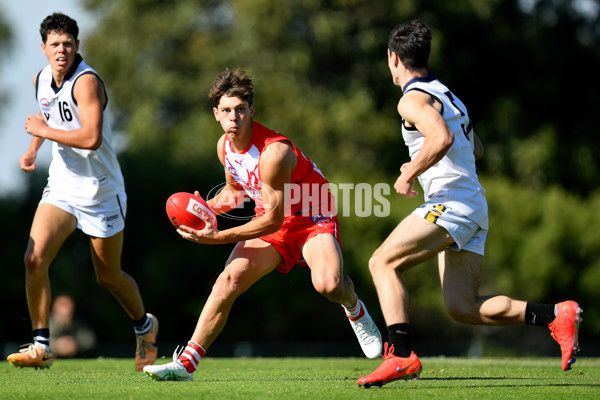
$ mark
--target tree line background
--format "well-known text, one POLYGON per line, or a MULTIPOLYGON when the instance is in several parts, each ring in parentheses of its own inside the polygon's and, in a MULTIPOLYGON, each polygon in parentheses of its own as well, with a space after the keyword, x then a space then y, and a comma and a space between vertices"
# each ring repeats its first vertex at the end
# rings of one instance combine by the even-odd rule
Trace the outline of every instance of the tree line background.
MULTIPOLYGON (((129 197, 123 266, 137 280, 148 310, 159 317, 161 343, 185 343, 191 335, 204 302, 233 245, 201 246, 181 240, 166 217, 164 203, 172 192, 199 190, 204 197, 224 179, 216 154, 216 142, 221 132, 206 94, 215 77, 227 67, 243 69, 254 77, 256 120, 290 137, 319 167, 332 183, 394 183, 401 165, 409 159, 400 133, 401 122, 395 108, 402 91, 393 85, 387 65, 387 36, 393 27, 407 19, 422 18, 435 30, 429 70, 463 100, 487 152, 477 167, 489 201, 490 224, 481 287, 484 294, 500 293, 539 303, 576 299, 585 311, 580 335, 584 354, 598 353, 600 333, 600 191, 598 187, 600 138, 594 112, 600 87, 600 27, 597 1, 589 0, 597 12, 582 13, 573 0, 368 1, 364 0, 125 0, 117 2, 83 1, 98 21, 96 30, 82 44, 80 52, 105 80, 115 133, 126 146, 120 158, 129 197)), ((261 354, 307 354, 311 342, 352 343, 343 354, 361 355, 341 310, 317 294, 312 287, 308 268, 296 267, 288 274, 271 273, 238 300, 222 335, 215 344, 213 354, 231 355, 232 343, 245 341, 263 345, 261 354)), ((404 274, 411 296, 412 322, 417 352, 424 355, 492 354, 499 352, 558 354, 558 348, 545 329, 470 327, 451 322, 444 310, 436 264, 433 260, 404 274)), ((0 342, 24 342, 31 336, 25 296, 25 276, 22 264, 30 222, 46 179, 46 169, 30 176, 26 196, 0 198, 0 220, 2 225, 0 298, 5 306, 0 342)), ((78 231, 68 240, 51 268, 52 294, 70 293, 78 302, 77 312, 93 326, 101 343, 125 343, 129 353, 133 337, 128 318, 110 294, 95 283, 87 238, 78 231)), ((345 268, 382 331, 385 327, 367 265, 369 257, 399 221, 423 200, 388 194, 392 214, 388 218, 348 216, 341 219, 345 268)), ((0 51, 10 43, 10 32, 0 15, 0 51)), ((221 230, 236 222, 219 218, 221 230)), ((168 356, 174 348, 162 346, 159 354, 168 356)), ((113 351, 106 347, 98 352, 105 355, 113 351)))

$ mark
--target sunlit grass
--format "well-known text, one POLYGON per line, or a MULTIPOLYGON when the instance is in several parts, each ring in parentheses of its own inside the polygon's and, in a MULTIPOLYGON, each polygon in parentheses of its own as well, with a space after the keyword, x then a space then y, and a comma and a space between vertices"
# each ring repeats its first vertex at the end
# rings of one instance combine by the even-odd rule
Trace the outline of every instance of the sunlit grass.
MULTIPOLYGON (((202 360, 193 382, 157 382, 133 370, 133 359, 97 359, 57 360, 49 370, 18 369, 5 362, 0 362, 0 399, 214 399, 354 399, 365 398, 388 399, 414 399, 429 398, 452 399, 587 399, 600 398, 600 359, 579 359, 572 371, 562 372, 559 359, 531 358, 493 358, 471 359, 447 358, 422 358, 424 370, 419 380, 393 382, 380 388, 357 388, 356 379, 369 373, 379 365, 380 361, 354 358, 209 358, 202 360)), ((156 363, 168 362, 164 358, 156 363)))

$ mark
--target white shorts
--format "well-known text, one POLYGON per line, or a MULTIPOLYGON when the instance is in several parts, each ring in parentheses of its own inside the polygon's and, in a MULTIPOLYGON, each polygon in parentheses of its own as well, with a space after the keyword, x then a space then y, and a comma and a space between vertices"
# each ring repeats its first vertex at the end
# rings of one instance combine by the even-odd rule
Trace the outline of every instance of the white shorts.
POLYGON ((124 191, 98 204, 87 206, 78 205, 66 200, 61 191, 51 190, 49 186, 45 186, 40 204, 51 204, 72 215, 77 219, 77 228, 81 230, 87 235, 100 238, 108 238, 118 233, 124 229, 127 206, 127 197, 124 191))
POLYGON ((466 250, 477 254, 484 255, 485 242, 488 230, 482 228, 476 223, 467 217, 450 208, 438 203, 425 203, 411 213, 422 217, 446 229, 455 241, 449 248, 456 251, 466 250))

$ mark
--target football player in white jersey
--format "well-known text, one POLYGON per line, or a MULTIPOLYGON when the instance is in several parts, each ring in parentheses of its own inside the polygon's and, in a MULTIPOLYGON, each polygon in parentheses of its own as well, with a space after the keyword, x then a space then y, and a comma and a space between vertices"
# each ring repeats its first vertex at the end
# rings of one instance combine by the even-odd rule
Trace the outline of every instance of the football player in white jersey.
POLYGON ((394 380, 418 377, 422 369, 421 363, 412 349, 409 338, 408 292, 401 275, 405 271, 438 255, 439 270, 446 310, 455 321, 473 325, 519 325, 526 324, 548 326, 554 339, 559 343, 562 353, 562 368, 568 371, 578 348, 578 327, 581 309, 575 301, 566 301, 556 304, 529 303, 504 296, 480 296, 478 287, 488 226, 486 200, 475 170, 475 160, 483 155, 483 146, 475 134, 464 104, 428 72, 428 61, 433 33, 422 21, 414 20, 399 25, 390 33, 388 45, 388 63, 394 84, 402 88, 403 95, 398 104, 398 111, 402 119, 402 133, 412 160, 400 167, 400 175, 394 185, 397 192, 407 198, 418 195, 413 186, 417 178, 424 191, 425 203, 399 223, 370 259, 369 268, 374 280, 388 331, 389 342, 385 347, 383 364, 371 374, 359 379, 357 383, 366 387, 374 385, 380 386, 394 380))
POLYGON ((78 228, 90 237, 92 259, 99 284, 111 291, 132 319, 137 340, 136 357, 136 370, 141 371, 144 366, 153 363, 157 354, 155 342, 159 324, 154 316, 146 313, 136 281, 121 269, 121 257, 126 209, 126 193, 120 168, 111 141, 111 129, 106 106, 108 101, 103 83, 97 73, 85 63, 79 53, 78 27, 76 21, 61 13, 53 13, 41 23, 42 50, 50 63, 36 75, 33 80, 40 109, 39 115, 29 115, 25 123, 26 132, 33 136, 30 145, 20 160, 21 169, 29 173, 36 169, 37 151, 46 139, 51 140, 53 157, 49 172, 48 182, 34 217, 25 256, 26 276, 26 292, 33 331, 33 343, 6 358, 10 363, 19 367, 48 368, 53 362, 49 331, 49 310, 51 302, 49 275, 50 265, 67 238, 78 228))

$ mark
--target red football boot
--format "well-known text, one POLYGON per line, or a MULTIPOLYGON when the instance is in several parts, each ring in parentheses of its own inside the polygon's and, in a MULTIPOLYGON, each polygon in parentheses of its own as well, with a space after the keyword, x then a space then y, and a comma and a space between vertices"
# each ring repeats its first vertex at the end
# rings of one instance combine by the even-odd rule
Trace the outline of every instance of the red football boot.
POLYGON ((375 385, 380 387, 395 380, 404 379, 414 379, 418 378, 422 370, 422 365, 415 353, 412 351, 410 357, 406 358, 397 357, 393 353, 394 349, 393 345, 388 347, 388 343, 385 343, 383 356, 384 360, 382 364, 372 373, 357 380, 359 386, 369 387, 375 385))
POLYGON ((571 365, 575 362, 574 354, 579 351, 578 335, 579 331, 579 324, 583 319, 579 316, 583 311, 575 301, 564 301, 556 305, 557 309, 557 314, 555 320, 548 326, 551 331, 551 336, 559 343, 562 354, 562 369, 566 371, 571 369, 571 365))

